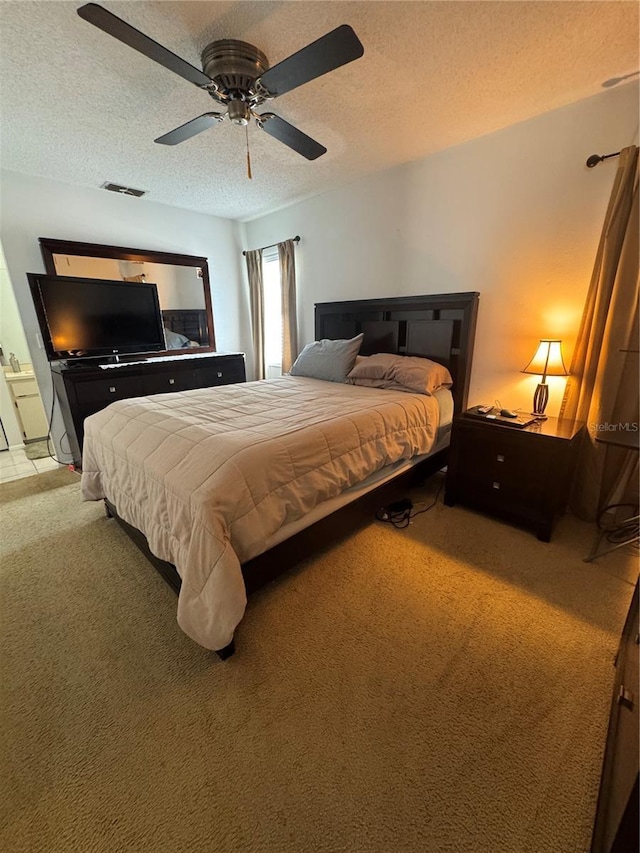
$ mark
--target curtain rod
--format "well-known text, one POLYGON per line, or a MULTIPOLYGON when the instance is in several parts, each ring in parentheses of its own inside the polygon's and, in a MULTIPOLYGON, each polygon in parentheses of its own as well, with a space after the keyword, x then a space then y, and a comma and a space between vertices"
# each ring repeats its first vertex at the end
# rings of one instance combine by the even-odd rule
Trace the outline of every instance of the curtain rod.
POLYGON ((618 151, 610 154, 604 155, 600 155, 594 154, 589 157, 586 162, 586 166, 589 168, 593 168, 601 162, 612 157, 618 156, 622 152, 618 151))
MULTIPOLYGON (((256 251, 262 251, 267 248, 271 248, 278 245, 277 242, 276 244, 272 244, 267 246, 261 247, 256 251)), ((299 242, 301 238, 299 235, 298 235, 293 238, 292 237, 292 242, 299 242)), ((246 256, 248 250, 242 252, 243 256, 246 256)), ((257 250, 253 250, 251 251, 255 251, 257 250)))

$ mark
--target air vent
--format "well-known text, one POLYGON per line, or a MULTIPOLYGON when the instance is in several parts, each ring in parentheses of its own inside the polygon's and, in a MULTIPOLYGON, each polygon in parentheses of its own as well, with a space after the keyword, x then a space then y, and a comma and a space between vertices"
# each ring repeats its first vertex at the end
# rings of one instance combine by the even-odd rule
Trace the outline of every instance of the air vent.
POLYGON ((107 190, 129 196, 140 197, 145 195, 147 191, 132 188, 112 183, 106 182, 101 187, 107 190))

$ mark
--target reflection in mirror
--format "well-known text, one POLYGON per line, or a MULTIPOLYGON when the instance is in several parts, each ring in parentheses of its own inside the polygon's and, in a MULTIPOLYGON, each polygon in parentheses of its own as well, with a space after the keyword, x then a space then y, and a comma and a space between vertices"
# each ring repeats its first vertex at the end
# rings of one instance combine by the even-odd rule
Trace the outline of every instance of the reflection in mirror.
POLYGON ((208 332, 205 301, 201 268, 148 262, 53 253, 56 275, 154 283, 157 287, 167 346, 169 350, 211 346, 208 332))
POLYGON ((164 323, 168 353, 186 352, 198 346, 207 352, 215 351, 215 338, 208 265, 206 257, 179 254, 167 252, 79 242, 40 237, 39 242, 47 274, 116 280, 145 281, 156 285, 164 323))

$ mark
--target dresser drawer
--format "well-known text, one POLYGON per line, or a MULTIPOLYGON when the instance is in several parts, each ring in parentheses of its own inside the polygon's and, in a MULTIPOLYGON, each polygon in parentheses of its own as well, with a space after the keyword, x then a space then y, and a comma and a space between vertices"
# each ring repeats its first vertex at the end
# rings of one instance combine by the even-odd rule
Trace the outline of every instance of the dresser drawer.
POLYGON ((145 395, 151 395, 170 392, 175 392, 194 389, 199 386, 196 370, 182 370, 180 371, 166 372, 151 374, 144 377, 144 391, 145 395))
POLYGON ((238 358, 222 361, 218 364, 210 365, 196 369, 197 383, 196 387, 207 387, 244 382, 246 378, 244 363, 243 359, 238 358))
POLYGON ((146 395, 142 376, 115 376, 102 380, 96 380, 89 382, 79 382, 75 384, 76 393, 79 405, 85 412, 89 410, 96 411, 117 400, 146 395))

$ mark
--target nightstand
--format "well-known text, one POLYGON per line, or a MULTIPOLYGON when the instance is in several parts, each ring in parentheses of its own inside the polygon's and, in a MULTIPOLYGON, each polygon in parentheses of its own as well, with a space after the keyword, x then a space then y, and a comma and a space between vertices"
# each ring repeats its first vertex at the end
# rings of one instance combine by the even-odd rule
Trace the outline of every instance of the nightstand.
POLYGON ((507 426, 474 416, 469 411, 454 417, 444 502, 450 506, 458 501, 497 517, 532 529, 540 540, 549 542, 555 521, 565 508, 568 501, 579 444, 583 436, 583 423, 553 418, 522 428, 507 426))

